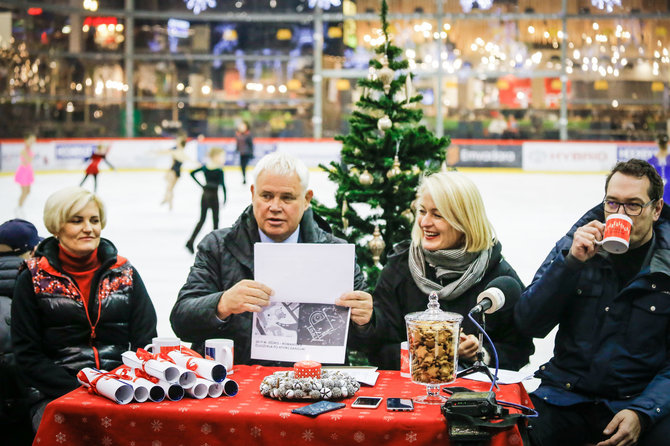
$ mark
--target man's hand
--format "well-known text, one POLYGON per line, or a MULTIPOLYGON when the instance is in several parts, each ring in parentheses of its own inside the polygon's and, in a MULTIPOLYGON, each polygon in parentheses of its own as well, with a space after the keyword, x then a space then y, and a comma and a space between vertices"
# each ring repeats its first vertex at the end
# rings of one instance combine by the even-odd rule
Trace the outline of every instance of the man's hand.
POLYGON ((593 220, 586 225, 579 228, 574 233, 572 245, 570 249, 570 254, 578 260, 582 262, 585 262, 592 258, 598 251, 598 246, 597 242, 602 240, 605 228, 605 224, 596 220, 593 220))
POLYGON ((373 301, 372 297, 369 293, 362 291, 354 291, 345 293, 334 303, 337 305, 351 308, 351 320, 358 325, 364 325, 370 322, 373 311, 373 301))
POLYGON ((217 315, 220 319, 224 319, 233 314, 237 314, 245 312, 260 312, 262 308, 268 305, 270 301, 270 297, 273 293, 272 289, 259 282, 245 279, 239 282, 222 294, 217 305, 217 315))
POLYGON ((596 446, 624 446, 636 444, 641 431, 641 425, 639 417, 635 411, 628 409, 624 409, 617 413, 603 431, 603 435, 612 435, 609 439, 598 443, 596 446))
POLYGON ((479 342, 477 337, 471 334, 467 335, 461 331, 460 336, 458 350, 458 355, 459 359, 466 359, 472 361, 476 361, 476 354, 479 347, 479 342))

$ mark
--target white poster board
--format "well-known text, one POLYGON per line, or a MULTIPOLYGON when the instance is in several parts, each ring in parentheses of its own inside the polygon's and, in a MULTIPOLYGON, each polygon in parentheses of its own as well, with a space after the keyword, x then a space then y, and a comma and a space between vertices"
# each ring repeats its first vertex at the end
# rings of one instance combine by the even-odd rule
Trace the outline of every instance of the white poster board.
POLYGON ((352 244, 256 243, 254 247, 254 279, 272 288, 271 304, 253 315, 251 358, 293 362, 309 359, 324 363, 345 363, 350 310, 345 307, 339 307, 333 304, 342 294, 353 290, 355 265, 355 250, 352 244))

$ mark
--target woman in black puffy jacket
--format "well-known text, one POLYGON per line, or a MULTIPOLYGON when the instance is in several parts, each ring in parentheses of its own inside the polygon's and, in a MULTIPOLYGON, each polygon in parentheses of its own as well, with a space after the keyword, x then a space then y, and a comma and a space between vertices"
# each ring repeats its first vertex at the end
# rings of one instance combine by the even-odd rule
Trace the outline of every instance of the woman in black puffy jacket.
POLYGON ((118 255, 115 245, 99 236, 106 223, 105 207, 96 195, 80 187, 71 187, 56 192, 49 197, 44 207, 44 224, 52 235, 39 244, 34 257, 26 263, 27 268, 18 275, 12 306, 12 339, 17 362, 24 372, 27 382, 43 394, 44 398, 32 408, 33 427, 36 431, 44 409, 48 402, 78 387, 77 372, 86 366, 110 371, 121 364, 121 352, 147 345, 156 334, 156 312, 139 275, 128 260, 118 255))

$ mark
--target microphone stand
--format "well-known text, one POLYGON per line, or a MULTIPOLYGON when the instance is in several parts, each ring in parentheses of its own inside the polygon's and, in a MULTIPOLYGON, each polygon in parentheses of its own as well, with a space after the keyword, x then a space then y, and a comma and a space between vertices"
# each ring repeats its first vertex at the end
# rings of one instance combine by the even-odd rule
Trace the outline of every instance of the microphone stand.
MULTIPOLYGON (((483 343, 483 332, 479 329, 478 338, 479 343, 476 355, 476 361, 469 367, 457 373, 457 377, 460 378, 476 372, 481 372, 488 376, 490 380, 498 390, 499 388, 497 381, 486 364, 483 361, 484 356, 483 343)), ((485 328, 485 313, 481 312, 481 327, 485 328)))

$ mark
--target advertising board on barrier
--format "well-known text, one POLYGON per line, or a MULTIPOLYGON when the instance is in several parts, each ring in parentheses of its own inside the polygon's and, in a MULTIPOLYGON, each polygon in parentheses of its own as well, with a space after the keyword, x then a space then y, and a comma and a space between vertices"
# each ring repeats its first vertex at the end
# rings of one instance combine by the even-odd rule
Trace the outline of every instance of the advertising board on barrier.
POLYGON ((610 170, 617 161, 617 143, 594 143, 572 142, 524 142, 522 146, 523 160, 523 169, 530 171, 586 172, 597 172, 610 170))
POLYGON ((453 144, 447 150, 447 164, 451 167, 509 167, 518 168, 522 166, 521 154, 521 145, 501 145, 495 144, 491 145, 477 144, 453 144))
POLYGON ((626 161, 635 158, 645 160, 649 160, 658 151, 658 147, 653 143, 644 144, 640 143, 640 144, 619 145, 617 152, 617 161, 626 161))

